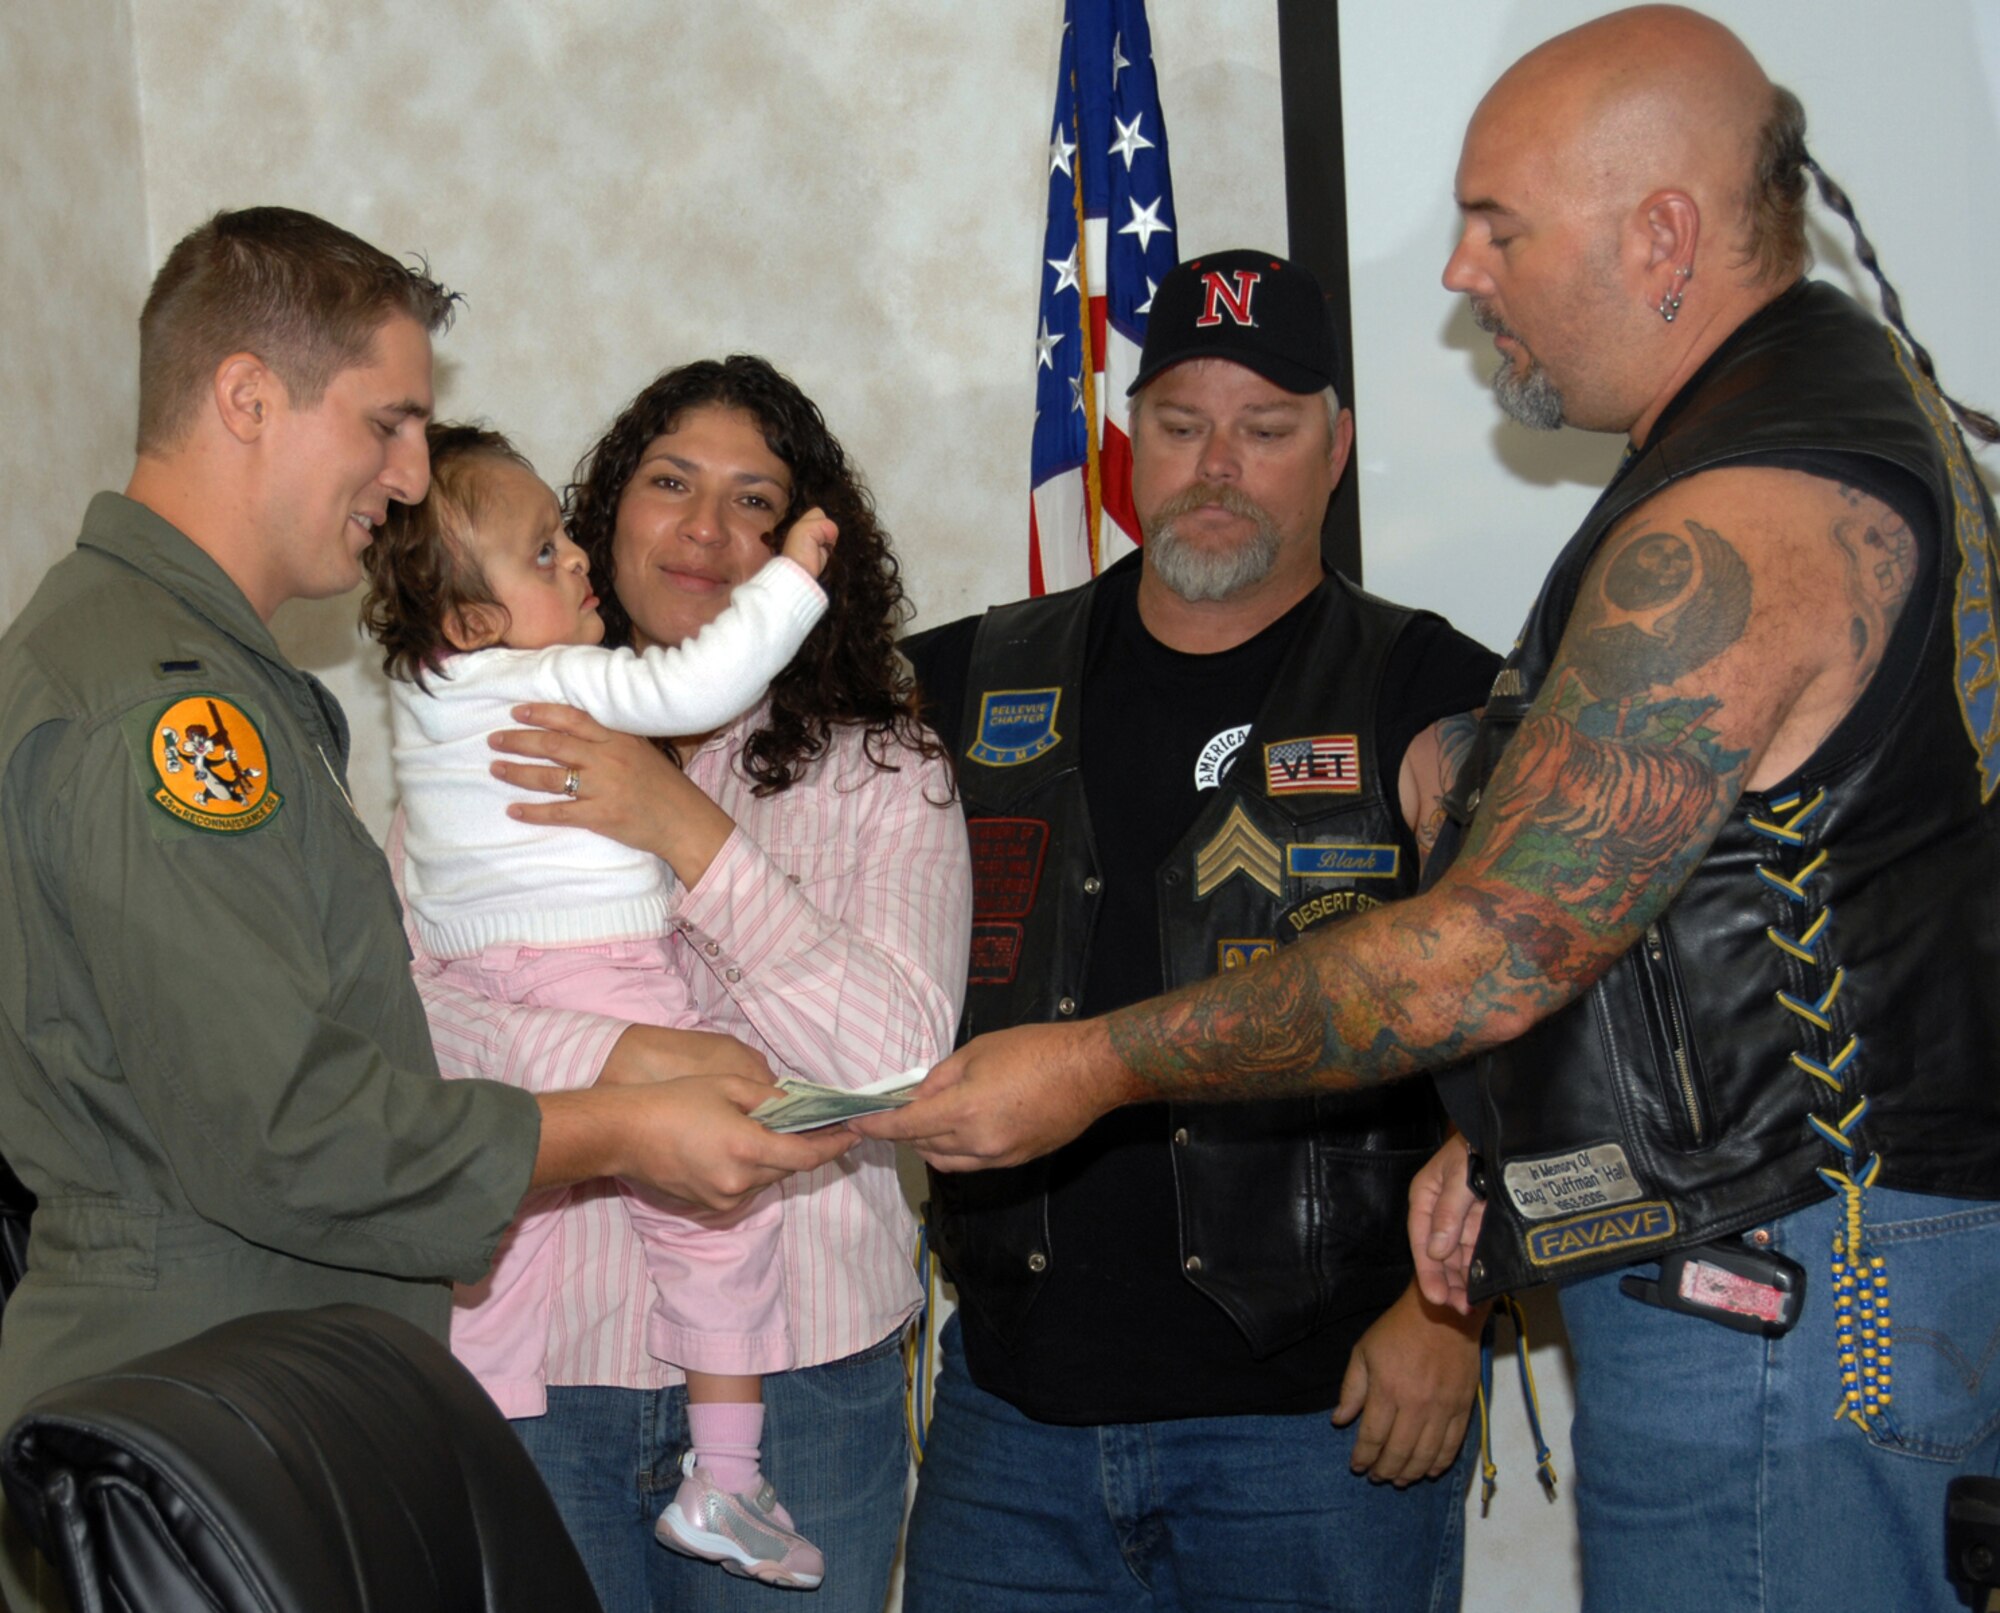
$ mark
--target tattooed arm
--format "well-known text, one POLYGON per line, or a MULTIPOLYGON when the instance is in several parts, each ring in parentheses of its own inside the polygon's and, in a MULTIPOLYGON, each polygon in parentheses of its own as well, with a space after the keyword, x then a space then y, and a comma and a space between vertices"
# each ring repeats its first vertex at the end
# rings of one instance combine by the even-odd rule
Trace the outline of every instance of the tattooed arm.
POLYGON ((1476 711, 1439 719, 1410 742, 1399 771, 1399 802, 1403 817, 1415 837, 1419 858, 1426 862, 1434 849, 1445 820, 1444 802, 1469 754, 1480 714, 1476 711))
POLYGON ((1809 757, 1863 690, 1910 586, 1909 568, 1865 564, 1899 527, 1886 508, 1819 478, 1761 467, 1708 472, 1665 489, 1606 538, 1585 574, 1555 666, 1490 782, 1459 859, 1431 891, 1306 938, 1267 960, 1080 1025, 1032 1026, 977 1039, 935 1071, 918 1102, 856 1128, 910 1142, 941 1168, 975 1168, 1033 1158, 1120 1103, 1159 1098, 1257 1098, 1367 1085, 1454 1060, 1517 1035, 1589 987, 1665 907, 1709 846, 1743 788, 1777 782, 1809 757))

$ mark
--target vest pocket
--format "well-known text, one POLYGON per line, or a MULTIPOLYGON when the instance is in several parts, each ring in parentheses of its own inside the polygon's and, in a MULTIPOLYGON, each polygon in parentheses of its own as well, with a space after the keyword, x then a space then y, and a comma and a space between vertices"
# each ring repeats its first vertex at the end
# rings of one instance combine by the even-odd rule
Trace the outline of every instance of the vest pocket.
POLYGON ((1710 1141, 1709 1106, 1700 1062, 1696 1052, 1679 969, 1670 938, 1662 923, 1650 923, 1633 952, 1638 964, 1637 975, 1655 1056, 1656 1071, 1677 1140, 1685 1149, 1700 1149, 1710 1141))

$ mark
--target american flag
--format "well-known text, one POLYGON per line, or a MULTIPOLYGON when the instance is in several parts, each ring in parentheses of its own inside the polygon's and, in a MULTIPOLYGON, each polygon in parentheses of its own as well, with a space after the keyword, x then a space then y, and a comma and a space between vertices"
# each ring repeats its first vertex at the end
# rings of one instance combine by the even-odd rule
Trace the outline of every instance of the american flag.
POLYGON ((1178 257, 1167 150, 1143 0, 1067 0, 1049 164, 1049 194, 1036 347, 1036 407, 1031 472, 1030 589, 1036 595, 1084 582, 1139 543, 1139 527, 1132 503, 1125 389, 1136 374, 1153 290, 1178 257))
POLYGON ((1266 744, 1265 751, 1267 795, 1299 793, 1359 793, 1360 787, 1357 735, 1320 735, 1266 744))

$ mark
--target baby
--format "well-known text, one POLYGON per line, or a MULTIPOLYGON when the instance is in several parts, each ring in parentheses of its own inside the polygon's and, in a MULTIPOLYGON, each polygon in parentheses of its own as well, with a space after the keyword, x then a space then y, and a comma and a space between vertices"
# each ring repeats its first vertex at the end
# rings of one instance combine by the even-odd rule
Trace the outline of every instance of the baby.
MULTIPOLYGON (((685 645, 636 652, 606 649, 585 555, 566 537, 555 495, 502 434, 474 426, 431 425, 431 492, 416 506, 395 506, 364 558, 371 583, 362 619, 383 649, 391 683, 395 775, 406 819, 406 897, 424 945, 462 989, 516 1004, 594 1011, 625 1020, 691 1030, 697 1023, 667 950, 672 876, 662 860, 588 831, 519 822, 505 808, 519 793, 491 776, 488 739, 523 701, 567 702, 612 728, 654 737, 713 732, 757 703, 827 608, 817 579, 838 532, 817 508, 794 521, 778 556, 733 591, 728 608, 685 645)), ((671 1211, 626 1187, 623 1199, 644 1244, 655 1293, 646 1346, 687 1373, 690 1443, 682 1485, 656 1526, 663 1544, 771 1583, 811 1589, 823 1576, 822 1554, 799 1534, 760 1471, 761 1374, 792 1365, 778 1248, 780 1198, 769 1192, 733 1217, 671 1211)), ((540 1195, 514 1225, 485 1283, 459 1294, 450 1342, 508 1417, 540 1416, 547 1408, 542 1364, 556 1285, 554 1233, 565 1193, 540 1195)))

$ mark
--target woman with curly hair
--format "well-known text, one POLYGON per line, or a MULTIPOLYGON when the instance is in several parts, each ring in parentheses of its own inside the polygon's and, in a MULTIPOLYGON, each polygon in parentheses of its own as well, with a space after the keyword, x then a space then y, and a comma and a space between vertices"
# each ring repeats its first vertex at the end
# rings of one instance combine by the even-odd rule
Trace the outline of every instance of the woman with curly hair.
MULTIPOLYGON (((863 484, 811 401, 764 360, 741 355, 677 367, 646 387, 580 462, 564 514, 601 593, 606 644, 675 646, 701 630, 766 559, 791 516, 819 504, 841 531, 822 578, 830 609, 760 705, 714 734, 631 739, 560 705, 521 707, 525 729, 496 737, 498 776, 528 790, 514 816, 593 831, 661 856, 684 889, 671 924, 699 1018, 763 1053, 774 1070, 851 1088, 949 1052, 967 969, 970 859, 944 753, 918 719, 911 680, 893 646, 904 603, 895 560, 863 484)), ((833 1165, 786 1179, 781 1250, 798 1367, 766 1378, 763 1468, 827 1563, 818 1608, 879 1613, 886 1596, 906 1478, 900 1334, 921 1299, 910 1256, 914 1228, 888 1146, 863 1142, 833 1165)), ((646 1266, 614 1194, 583 1190, 562 1214, 560 1288, 546 1344, 547 1413, 517 1423, 581 1549, 608 1613, 670 1608, 783 1606, 784 1593, 750 1581, 722 1581, 652 1543, 653 1521, 680 1483, 687 1440, 685 1392, 677 1373, 645 1351, 646 1266)), ((447 988, 423 958, 416 965, 444 1069, 536 1085, 588 1083, 596 1070, 535 1060, 535 1047, 577 1044, 573 1015, 526 1009, 507 1019, 447 988)))

